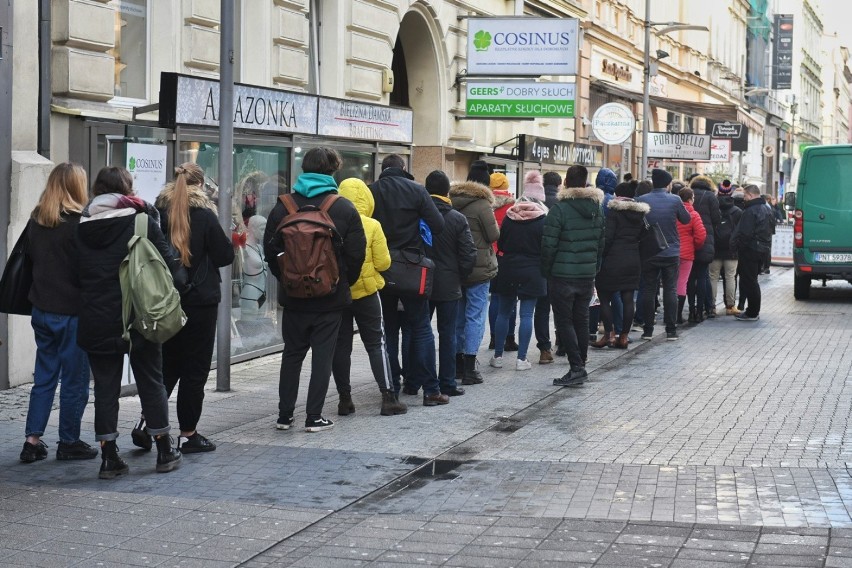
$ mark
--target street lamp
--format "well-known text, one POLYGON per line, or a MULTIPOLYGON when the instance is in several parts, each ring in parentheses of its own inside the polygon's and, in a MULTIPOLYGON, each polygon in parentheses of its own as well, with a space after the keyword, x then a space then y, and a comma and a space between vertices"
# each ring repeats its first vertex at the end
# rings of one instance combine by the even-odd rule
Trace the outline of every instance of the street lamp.
POLYGON ((655 26, 665 26, 657 31, 657 35, 663 35, 670 32, 691 30, 700 31, 710 31, 706 26, 693 25, 676 22, 651 22, 651 0, 646 0, 646 6, 644 26, 644 60, 643 83, 643 117, 642 140, 642 151, 640 160, 641 176, 644 180, 647 166, 648 136, 650 96, 650 46, 651 28, 655 26))

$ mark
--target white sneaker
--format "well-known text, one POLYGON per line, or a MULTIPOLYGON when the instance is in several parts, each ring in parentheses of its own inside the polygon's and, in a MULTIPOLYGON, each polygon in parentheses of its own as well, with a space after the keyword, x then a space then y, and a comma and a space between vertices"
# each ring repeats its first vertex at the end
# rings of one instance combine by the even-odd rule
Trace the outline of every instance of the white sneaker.
POLYGON ((503 366, 503 360, 502 356, 498 357, 492 356, 489 363, 490 366, 496 368, 502 368, 503 366))
POLYGON ((531 364, 528 360, 522 359, 518 359, 516 362, 516 370, 519 371, 530 370, 531 368, 531 364))

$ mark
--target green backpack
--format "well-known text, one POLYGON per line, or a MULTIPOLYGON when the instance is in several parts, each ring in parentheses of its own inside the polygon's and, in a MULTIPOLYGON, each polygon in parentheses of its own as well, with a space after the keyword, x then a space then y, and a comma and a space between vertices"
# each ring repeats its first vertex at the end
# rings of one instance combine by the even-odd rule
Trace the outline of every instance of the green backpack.
POLYGON ((119 276, 122 295, 122 304, 123 340, 130 341, 130 328, 137 330, 146 340, 155 343, 163 343, 177 334, 186 323, 187 318, 181 307, 180 296, 174 285, 172 276, 165 262, 156 247, 147 237, 148 215, 144 213, 136 214, 134 235, 128 242, 128 254, 121 263, 119 269, 119 276))

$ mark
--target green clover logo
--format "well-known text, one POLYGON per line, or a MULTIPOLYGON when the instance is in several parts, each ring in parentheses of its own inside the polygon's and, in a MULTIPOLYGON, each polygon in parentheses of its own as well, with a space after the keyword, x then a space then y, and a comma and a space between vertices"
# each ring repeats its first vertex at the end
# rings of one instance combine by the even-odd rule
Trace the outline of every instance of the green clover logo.
POLYGON ((490 33, 483 30, 479 30, 474 36, 474 45, 477 51, 486 51, 490 46, 492 41, 492 37, 490 33))
POLYGON ((134 171, 136 166, 136 161, 135 157, 131 157, 129 163, 129 171, 134 171))

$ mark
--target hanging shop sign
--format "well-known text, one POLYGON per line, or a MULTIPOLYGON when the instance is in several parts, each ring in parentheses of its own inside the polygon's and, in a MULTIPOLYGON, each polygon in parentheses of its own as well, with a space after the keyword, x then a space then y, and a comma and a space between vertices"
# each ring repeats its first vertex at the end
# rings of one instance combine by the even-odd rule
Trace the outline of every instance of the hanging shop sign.
POLYGON ((629 138, 635 130, 636 121, 631 109, 625 105, 620 103, 606 103, 597 109, 594 114, 592 120, 592 129, 594 134, 599 140, 605 144, 620 144, 629 138))
POLYGON ((694 160, 705 161, 710 160, 711 142, 711 135, 680 133, 658 132, 648 132, 648 143, 647 156, 654 158, 688 161, 694 160))
POLYGON ((794 20, 793 15, 775 14, 774 21, 773 56, 772 69, 772 89, 790 89, 792 84, 793 58, 793 42, 794 20))
POLYGON ((726 163, 730 162, 731 152, 731 146, 732 142, 731 139, 711 139, 711 151, 709 161, 712 162, 721 162, 726 163))
POLYGON ((468 17, 467 58, 467 75, 518 76, 562 75, 576 75, 578 62, 579 20, 568 18, 536 18, 530 17, 504 18, 468 17))
POLYGON ((519 118, 573 118, 575 109, 575 83, 545 83, 505 81, 507 82, 467 82, 466 111, 468 117, 519 118))
POLYGON ((590 60, 591 76, 617 85, 623 89, 635 92, 643 92, 643 75, 641 67, 632 65, 628 62, 599 49, 592 48, 590 56, 590 60))
POLYGON ((413 114, 411 110, 379 105, 374 105, 338 99, 319 98, 317 133, 324 136, 364 140, 396 142, 410 144, 413 140, 413 114))
POLYGON ((713 139, 721 139, 726 138, 732 140, 731 150, 737 152, 748 152, 748 129, 741 123, 706 119, 705 133, 710 134, 713 139))
POLYGON ((126 168, 130 173, 133 179, 133 188, 137 195, 149 203, 153 203, 166 183, 167 171, 167 146, 159 144, 126 143, 126 168))
POLYGON ((530 135, 521 135, 520 142, 524 161, 562 166, 579 165, 594 167, 602 167, 603 161, 603 146, 597 145, 589 145, 546 138, 530 135))

